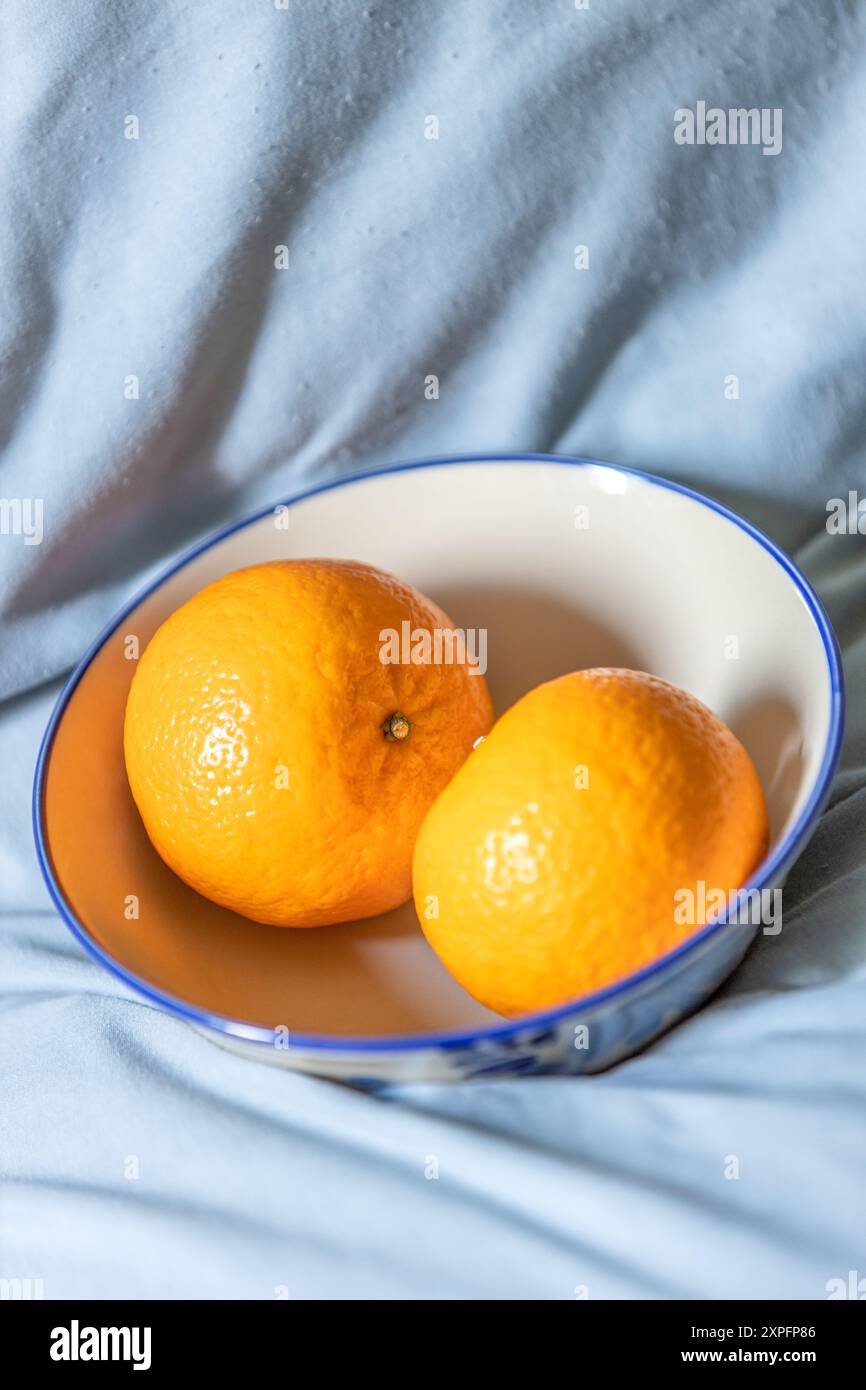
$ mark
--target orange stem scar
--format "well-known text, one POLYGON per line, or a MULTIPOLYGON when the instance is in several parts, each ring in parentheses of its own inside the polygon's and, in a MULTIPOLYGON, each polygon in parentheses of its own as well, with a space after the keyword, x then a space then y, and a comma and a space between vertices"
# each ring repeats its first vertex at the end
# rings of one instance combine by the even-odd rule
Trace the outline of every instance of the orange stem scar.
POLYGON ((404 741, 409 737, 412 725, 408 718, 399 711, 395 711, 386 718, 381 727, 385 738, 389 741, 404 741))

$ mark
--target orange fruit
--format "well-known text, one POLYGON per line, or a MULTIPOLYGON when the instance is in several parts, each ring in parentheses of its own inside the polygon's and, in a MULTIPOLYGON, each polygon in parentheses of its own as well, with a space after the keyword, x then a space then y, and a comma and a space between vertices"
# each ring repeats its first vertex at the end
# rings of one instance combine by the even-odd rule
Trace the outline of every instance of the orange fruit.
POLYGON ((769 837, 767 812, 758 777, 748 754, 727 726, 694 697, 658 678, 630 670, 598 669, 571 673, 536 688, 511 707, 435 801, 419 832, 414 855, 414 901, 426 937, 450 972, 477 999, 500 1014, 514 1016, 551 1007, 620 979, 666 952, 703 923, 680 923, 689 900, 674 894, 689 889, 699 913, 700 883, 727 891, 741 887, 765 854, 769 837))
POLYGON ((163 622, 141 657, 128 696, 123 743, 129 784, 149 837, 162 858, 187 883, 214 901, 260 922, 307 928, 380 913, 411 897, 411 860, 416 833, 428 809, 493 719, 485 678, 444 637, 454 626, 438 606, 397 578, 364 564, 337 560, 298 560, 258 565, 233 572, 203 589, 163 622), (403 631, 422 634, 409 665, 383 662, 383 634, 403 631))

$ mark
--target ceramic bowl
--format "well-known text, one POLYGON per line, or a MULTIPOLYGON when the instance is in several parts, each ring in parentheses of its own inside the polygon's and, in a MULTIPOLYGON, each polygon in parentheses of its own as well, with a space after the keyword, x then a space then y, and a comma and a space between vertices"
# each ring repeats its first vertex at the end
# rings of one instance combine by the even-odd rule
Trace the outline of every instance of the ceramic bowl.
POLYGON ((318 486, 218 532, 185 555, 119 614, 83 658, 58 699, 40 751, 34 794, 35 832, 43 873, 61 915, 86 949, 122 980, 217 1043, 261 1061, 367 1085, 545 1071, 594 1072, 633 1052, 699 1005, 736 966, 758 927, 718 919, 639 973, 543 1014, 508 1021, 479 1006, 449 976, 425 942, 410 904, 376 919, 299 932, 256 925, 207 901, 176 878, 150 846, 127 787, 122 749, 123 714, 135 656, 170 612, 208 582, 242 565, 284 557, 325 556, 361 559, 394 572, 438 601, 459 627, 488 629, 488 678, 498 714, 535 684, 574 669, 607 664, 651 671, 693 692, 731 726, 752 754, 772 817, 772 846, 749 887, 777 887, 809 836, 828 794, 840 744, 843 696, 838 649, 822 605, 792 562, 752 525, 714 501, 660 478, 591 460, 530 455, 455 458, 402 465, 318 486))

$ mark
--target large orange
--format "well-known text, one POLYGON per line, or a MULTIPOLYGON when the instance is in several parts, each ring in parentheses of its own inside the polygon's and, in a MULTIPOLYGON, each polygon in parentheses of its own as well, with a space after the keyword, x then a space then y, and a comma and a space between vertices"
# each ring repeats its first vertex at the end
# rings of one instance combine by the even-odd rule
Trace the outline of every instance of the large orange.
POLYGON ((148 834, 161 856, 182 879, 213 900, 260 922, 304 928, 381 913, 411 896, 411 859, 416 832, 432 802, 491 724, 492 712, 484 676, 470 667, 459 644, 426 638, 390 652, 422 659, 403 664, 383 663, 383 633, 453 632, 449 618, 430 600, 392 576, 363 564, 336 560, 301 560, 264 564, 236 571, 206 587, 175 612, 157 631, 140 660, 128 697, 124 740, 128 780, 148 834))
POLYGON ((751 759, 731 731, 696 698, 656 677, 627 670, 599 669, 572 673, 538 687, 510 708, 437 799, 419 833, 413 862, 416 909, 428 940, 457 980, 485 1005, 509 1017, 550 1007, 618 980, 675 946, 702 923, 688 920, 690 900, 699 913, 702 889, 736 890, 742 886, 765 853, 769 834, 765 800, 751 759))

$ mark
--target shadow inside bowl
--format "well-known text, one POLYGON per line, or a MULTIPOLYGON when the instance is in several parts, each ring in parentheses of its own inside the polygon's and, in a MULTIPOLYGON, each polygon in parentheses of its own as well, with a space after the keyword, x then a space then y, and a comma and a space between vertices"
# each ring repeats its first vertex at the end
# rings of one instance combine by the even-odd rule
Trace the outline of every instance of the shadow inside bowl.
POLYGON ((487 630, 487 678, 497 717, 534 686, 572 671, 603 665, 643 671, 649 658, 638 647, 577 605, 532 589, 501 586, 466 585, 437 588, 436 599, 458 627, 487 630))
POLYGON ((767 804, 771 830, 771 842, 777 838, 792 806, 801 792, 806 771, 802 727, 796 711, 788 698, 782 692, 766 692, 732 708, 726 722, 750 754, 761 782, 767 804))

